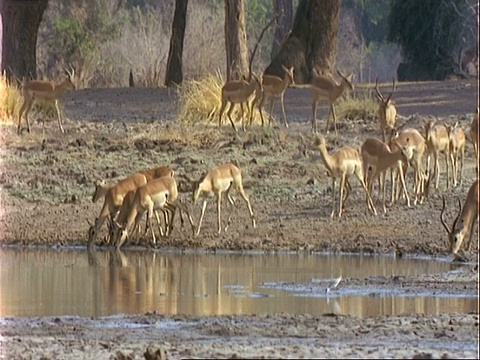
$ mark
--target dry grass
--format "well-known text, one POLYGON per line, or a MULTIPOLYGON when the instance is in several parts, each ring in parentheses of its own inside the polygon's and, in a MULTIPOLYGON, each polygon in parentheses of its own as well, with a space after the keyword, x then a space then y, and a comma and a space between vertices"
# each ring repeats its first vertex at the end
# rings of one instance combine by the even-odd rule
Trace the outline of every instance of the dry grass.
MULTIPOLYGON (((194 80, 184 81, 183 85, 179 89, 179 109, 178 120, 187 124, 198 123, 213 125, 218 125, 219 114, 221 105, 221 92, 225 81, 218 70, 215 74, 209 74, 199 80, 194 80)), ((236 105, 232 113, 232 119, 237 124, 241 124, 241 117, 240 106, 236 105)), ((254 110, 252 124, 261 124, 260 113, 256 107, 254 110)), ((230 126, 226 113, 229 106, 228 104, 222 117, 222 125, 226 125, 230 126)), ((271 115, 264 109, 263 114, 266 121, 271 115)), ((249 106, 251 106, 254 96, 251 96, 249 106)))
POLYGON ((358 94, 354 98, 349 93, 347 96, 340 98, 335 106, 336 113, 338 118, 344 118, 354 120, 358 119, 369 120, 374 120, 377 118, 378 102, 374 97, 371 91, 367 91, 358 94))
POLYGON ((10 124, 14 122, 20 108, 22 102, 22 98, 21 93, 17 86, 9 83, 5 75, 0 75, 0 123, 6 124, 10 124))

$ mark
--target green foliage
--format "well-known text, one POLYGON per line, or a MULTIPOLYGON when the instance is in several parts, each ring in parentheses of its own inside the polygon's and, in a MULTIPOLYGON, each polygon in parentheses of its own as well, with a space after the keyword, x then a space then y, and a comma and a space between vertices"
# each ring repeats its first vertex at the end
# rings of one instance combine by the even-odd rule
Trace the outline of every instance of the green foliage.
POLYGON ((452 57, 455 51, 462 20, 461 12, 466 4, 463 0, 440 1, 436 0, 393 0, 389 18, 388 40, 400 44, 406 60, 423 68, 435 71, 447 71, 452 68, 452 57))

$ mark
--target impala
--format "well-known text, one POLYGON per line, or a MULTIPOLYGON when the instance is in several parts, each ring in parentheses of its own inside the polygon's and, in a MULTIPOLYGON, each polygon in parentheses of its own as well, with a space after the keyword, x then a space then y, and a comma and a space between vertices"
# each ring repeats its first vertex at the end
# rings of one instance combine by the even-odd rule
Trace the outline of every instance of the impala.
MULTIPOLYGON (((230 104, 227 115, 234 130, 237 131, 235 124, 232 119, 231 114, 235 105, 239 103, 241 108, 242 124, 242 128, 245 132, 244 108, 242 104, 246 103, 247 110, 249 113, 249 123, 251 124, 253 120, 253 110, 255 105, 261 97, 262 89, 261 81, 256 75, 252 73, 249 81, 241 80, 231 80, 225 83, 226 84, 222 87, 221 96, 221 105, 219 113, 219 128, 221 125, 221 120, 227 104, 230 104), (253 93, 255 93, 255 97, 252 103, 251 107, 249 107, 248 99, 250 98, 253 93)), ((262 119, 262 126, 263 124, 263 117, 262 119)))
POLYGON ((74 82, 74 70, 72 67, 71 71, 64 69, 67 75, 66 79, 60 83, 56 83, 51 81, 37 80, 26 81, 23 86, 22 91, 24 101, 19 111, 17 134, 21 134, 21 128, 22 116, 24 115, 27 125, 27 130, 30 134, 30 125, 28 115, 35 102, 47 102, 54 103, 57 112, 58 124, 62 134, 64 131, 62 124, 62 119, 58 104, 59 98, 69 89, 76 89, 74 82))
POLYGON ((115 226, 120 230, 115 241, 117 248, 121 247, 133 229, 138 228, 141 218, 146 211, 147 213, 147 220, 149 224, 149 228, 152 230, 153 244, 156 245, 156 237, 153 229, 152 218, 156 210, 166 210, 170 207, 172 210, 172 214, 170 218, 170 231, 174 219, 175 211, 177 208, 186 213, 192 227, 192 232, 195 233, 195 226, 187 208, 179 202, 177 184, 174 177, 162 177, 153 180, 144 185, 137 188, 132 202, 124 223, 115 222, 115 226))
POLYGON ((453 185, 455 188, 457 185, 457 179, 459 175, 459 180, 460 186, 463 182, 463 172, 464 158, 466 138, 464 130, 458 126, 458 121, 453 126, 449 124, 445 123, 450 143, 449 144, 449 148, 451 168, 452 171, 453 185), (460 171, 459 168, 459 160, 460 162, 460 171))
POLYGON ((449 159, 450 141, 447 129, 444 124, 435 124, 435 121, 430 121, 425 124, 425 135, 428 153, 427 158, 427 171, 430 175, 430 159, 433 154, 434 160, 435 189, 438 189, 439 181, 439 154, 443 153, 445 157, 446 175, 446 187, 449 188, 449 159))
MULTIPOLYGON (((361 147, 361 154, 363 162, 365 176, 367 180, 368 193, 371 194, 374 180, 379 176, 383 195, 383 207, 384 213, 386 212, 385 197, 386 197, 385 180, 385 175, 387 170, 393 167, 399 167, 399 160, 406 164, 413 155, 413 150, 409 145, 405 146, 400 146, 393 138, 393 142, 398 147, 398 151, 392 152, 389 146, 380 140, 375 138, 367 138, 363 143, 361 147), (372 171, 369 174, 368 170, 372 171)), ((403 191, 407 200, 407 206, 410 206, 410 201, 406 187, 402 169, 400 168, 398 172, 400 176, 403 191)))
POLYGON ((380 101, 378 111, 377 111, 379 119, 380 128, 383 138, 384 143, 385 141, 385 136, 386 132, 395 128, 397 112, 395 105, 391 98, 395 90, 395 79, 393 79, 393 84, 392 91, 385 100, 378 88, 378 79, 377 77, 375 88, 376 95, 378 100, 380 101))
MULTIPOLYGON (((243 188, 241 169, 230 163, 210 169, 207 174, 195 182, 185 176, 186 180, 189 181, 192 187, 192 198, 194 204, 199 198, 203 198, 203 202, 200 219, 197 227, 196 236, 200 233, 201 227, 207 204, 207 198, 216 197, 217 205, 217 219, 218 229, 217 233, 221 234, 221 197, 224 192, 231 206, 235 206, 235 201, 230 193, 232 186, 238 192, 245 202, 248 208, 253 228, 256 228, 256 222, 250 202, 243 188)), ((225 229, 226 231, 230 223, 231 217, 231 213, 225 229)))
POLYGON ((317 133, 316 113, 317 105, 321 98, 326 98, 329 103, 329 112, 327 116, 326 129, 327 135, 329 131, 330 120, 330 116, 332 114, 335 132, 337 136, 336 117, 334 106, 335 101, 343 94, 346 89, 349 89, 353 91, 354 87, 352 83, 353 73, 346 77, 339 71, 336 72, 343 78, 339 84, 331 78, 323 75, 314 75, 310 85, 312 96, 312 132, 317 133))
MULTIPOLYGON (((140 171, 135 174, 141 174, 145 176, 147 182, 153 179, 162 177, 167 176, 174 177, 174 171, 171 167, 167 166, 159 166, 161 167, 152 168, 140 171)), ((92 202, 96 202, 100 198, 104 197, 107 192, 111 187, 115 186, 115 184, 109 184, 104 180, 100 180, 96 182, 95 190, 92 198, 92 202)))
POLYGON ((454 221, 451 230, 444 219, 445 203, 445 197, 442 196, 443 203, 440 218, 442 224, 447 232, 451 253, 456 254, 459 250, 464 240, 468 237, 469 239, 467 251, 470 251, 474 230, 473 228, 476 220, 478 224, 479 191, 479 182, 478 179, 473 182, 468 191, 463 207, 459 198, 458 199, 458 206, 459 208, 458 213, 454 221))
POLYGON ((90 246, 95 243, 98 233, 108 216, 109 216, 113 219, 123 202, 125 196, 129 191, 134 190, 140 186, 147 183, 147 178, 142 174, 137 173, 120 181, 115 185, 111 186, 105 185, 104 182, 97 184, 93 198, 92 197, 93 202, 97 201, 102 195, 105 197, 103 206, 100 213, 99 217, 95 219, 94 225, 89 222, 90 226, 88 233, 88 245, 90 246))
MULTIPOLYGON (((426 144, 425 140, 418 130, 410 127, 399 132, 395 129, 392 130, 389 142, 390 149, 394 152, 400 150, 399 146, 404 147, 409 146, 412 150, 412 157, 408 159, 413 168, 414 174, 414 194, 415 192, 414 206, 418 202, 422 203, 426 194, 425 187, 429 185, 429 177, 425 175, 423 168, 423 158, 426 151, 426 144)), ((398 183, 399 185, 398 179, 400 175, 398 172, 402 169, 404 178, 407 168, 401 160, 398 164, 400 166, 391 168, 391 181, 392 185, 391 201, 392 205, 398 198, 399 194, 398 183)))
POLYGON ((335 214, 335 188, 337 179, 340 178, 339 197, 339 206, 338 217, 342 216, 345 201, 348 196, 349 190, 348 177, 353 174, 355 174, 365 191, 368 200, 367 203, 368 208, 376 215, 377 214, 376 210, 365 183, 362 162, 360 156, 357 150, 348 146, 344 146, 340 148, 333 154, 329 154, 327 150, 325 138, 322 136, 315 140, 315 146, 320 152, 322 162, 332 178, 332 211, 330 215, 333 218, 335 214), (346 195, 344 197, 344 191, 346 191, 346 195))
POLYGON ((288 124, 285 112, 284 105, 284 94, 286 89, 289 85, 294 84, 294 68, 292 67, 288 69, 282 65, 282 67, 285 72, 283 79, 277 76, 269 75, 263 75, 262 80, 262 87, 263 89, 262 98, 259 105, 259 110, 263 126, 264 120, 262 111, 262 107, 267 98, 270 102, 270 116, 269 123, 271 124, 272 113, 273 111, 274 99, 280 98, 285 127, 288 127, 288 124))

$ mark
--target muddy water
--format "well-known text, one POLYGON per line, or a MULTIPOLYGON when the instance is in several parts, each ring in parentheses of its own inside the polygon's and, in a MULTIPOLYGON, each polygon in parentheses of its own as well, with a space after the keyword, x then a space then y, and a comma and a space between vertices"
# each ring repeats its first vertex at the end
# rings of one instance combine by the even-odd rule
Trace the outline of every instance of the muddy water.
POLYGON ((359 278, 374 276, 412 275, 453 271, 455 266, 447 262, 407 258, 311 254, 221 254, 177 253, 129 251, 119 252, 112 251, 56 250, 34 249, 30 250, 2 249, 0 253, 0 316, 59 316, 63 315, 100 316, 128 313, 142 313, 155 311, 161 314, 182 314, 205 315, 276 313, 280 312, 322 314, 341 309, 341 312, 361 316, 409 313, 427 313, 434 314, 448 312, 464 313, 477 310, 477 298, 461 294, 424 293, 419 296, 406 296, 402 293, 388 292, 379 295, 357 290, 342 292, 342 285, 328 293, 324 292, 329 280, 339 276, 359 278), (315 284, 313 291, 306 286, 295 287, 296 284, 315 284))

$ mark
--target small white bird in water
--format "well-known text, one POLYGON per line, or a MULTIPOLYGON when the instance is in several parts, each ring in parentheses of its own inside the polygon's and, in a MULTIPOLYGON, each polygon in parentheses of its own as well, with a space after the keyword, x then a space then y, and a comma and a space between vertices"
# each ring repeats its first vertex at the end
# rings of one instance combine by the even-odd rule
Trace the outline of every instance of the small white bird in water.
POLYGON ((337 278, 334 281, 328 285, 325 291, 325 293, 329 293, 330 291, 330 289, 335 288, 338 286, 342 279, 342 276, 341 276, 337 278))

